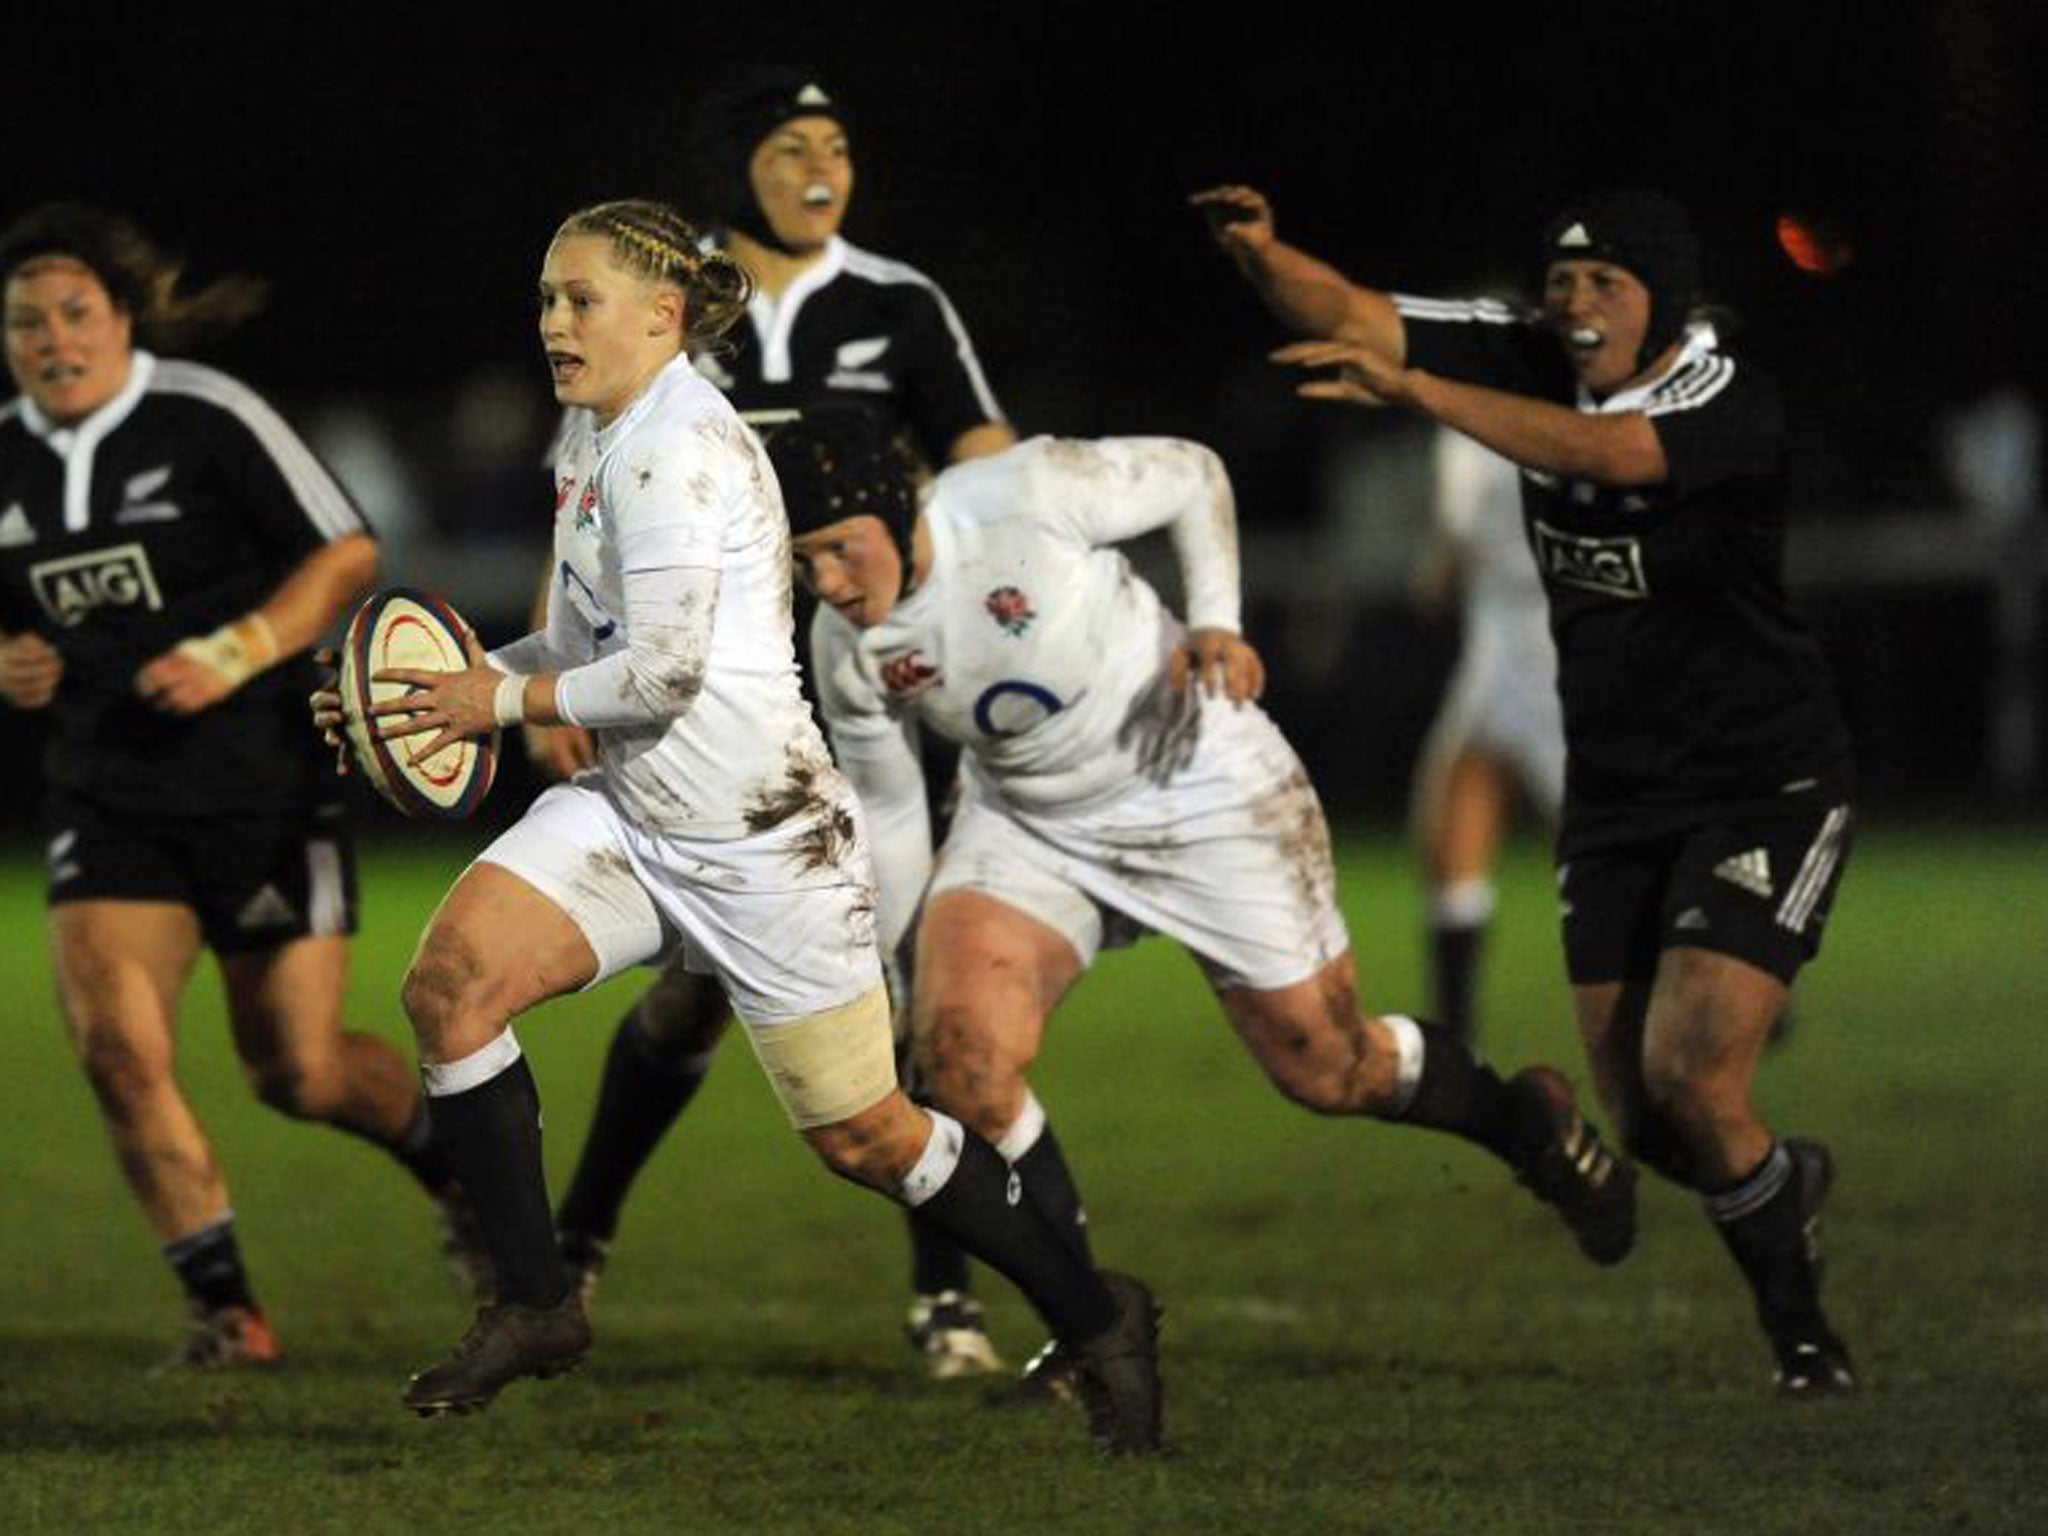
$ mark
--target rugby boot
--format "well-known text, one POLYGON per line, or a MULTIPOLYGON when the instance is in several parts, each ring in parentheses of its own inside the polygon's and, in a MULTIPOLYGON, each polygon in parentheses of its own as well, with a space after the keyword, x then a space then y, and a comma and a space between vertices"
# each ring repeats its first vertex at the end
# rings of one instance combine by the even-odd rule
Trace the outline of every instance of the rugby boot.
POLYGON ((1003 1365, 988 1336, 982 1306, 973 1295, 956 1290, 946 1290, 935 1294, 914 1296, 905 1325, 906 1337, 922 1356, 928 1376, 934 1380, 951 1380, 996 1373, 1003 1365))
POLYGON ((1158 1368, 1158 1334, 1162 1314, 1149 1289, 1137 1279, 1107 1269, 1100 1274, 1116 1301, 1116 1318, 1110 1329, 1070 1346, 1075 1382, 1097 1450, 1111 1456, 1152 1453, 1162 1446, 1163 1387, 1158 1368))
POLYGON ((152 1375, 188 1371, 219 1371, 252 1367, 267 1368, 282 1364, 285 1355, 262 1309, 238 1304, 212 1308, 194 1307, 187 1335, 178 1348, 154 1368, 152 1375))
POLYGON ((592 1335, 579 1297, 572 1293, 550 1308, 509 1302, 479 1308, 472 1326, 444 1360, 413 1377, 402 1395, 405 1405, 424 1417, 482 1409, 509 1383, 522 1377, 553 1378, 573 1370, 583 1362, 592 1335))
POLYGON ((983 1399, 986 1406, 998 1408, 1046 1405, 1079 1405, 1081 1397, 1072 1353, 1056 1338, 1045 1343, 1025 1365, 1017 1377, 989 1390, 983 1399))
POLYGON ((1788 1136, 1783 1144, 1792 1164, 1797 1185, 1801 1257, 1811 1277, 1812 1306, 1796 1309, 1805 1315, 1778 1320, 1764 1319, 1777 1363, 1775 1382, 1781 1396, 1802 1400, 1844 1396, 1856 1392, 1859 1382, 1846 1347, 1820 1314, 1817 1297, 1824 1263, 1819 1241, 1819 1215, 1832 1186, 1834 1173, 1831 1155, 1822 1143, 1788 1136))
POLYGON ((562 1263, 563 1278, 571 1294, 578 1297, 586 1313, 590 1310, 607 1262, 609 1242, 588 1233, 564 1229, 558 1232, 557 1237, 562 1263))
POLYGON ((1569 1081, 1554 1068, 1539 1065, 1526 1068, 1508 1082, 1508 1091, 1535 1121, 1547 1127, 1548 1138, 1543 1148, 1516 1170, 1519 1181, 1562 1216, 1585 1256, 1600 1265, 1616 1265, 1630 1253, 1636 1237, 1636 1175, 1632 1164, 1614 1155, 1603 1143, 1596 1129, 1578 1113, 1569 1081))

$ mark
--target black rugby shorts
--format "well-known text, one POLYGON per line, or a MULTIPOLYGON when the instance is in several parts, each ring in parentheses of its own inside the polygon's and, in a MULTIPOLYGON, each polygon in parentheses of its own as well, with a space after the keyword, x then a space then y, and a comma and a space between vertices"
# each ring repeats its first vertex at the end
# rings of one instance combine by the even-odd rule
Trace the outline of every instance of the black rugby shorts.
POLYGON ((1665 949, 1690 946, 1734 956, 1790 985, 1801 966, 1816 955, 1850 846, 1854 817, 1847 804, 1789 814, 1754 816, 1585 852, 1558 866, 1567 970, 1573 984, 1588 985, 1648 977, 1665 949))
POLYGON ((47 808, 48 904, 90 900, 162 901, 185 905, 196 914, 206 943, 220 955, 267 949, 309 935, 352 934, 356 928, 357 887, 354 851, 338 801, 284 813, 165 817, 117 811, 59 794, 47 808))

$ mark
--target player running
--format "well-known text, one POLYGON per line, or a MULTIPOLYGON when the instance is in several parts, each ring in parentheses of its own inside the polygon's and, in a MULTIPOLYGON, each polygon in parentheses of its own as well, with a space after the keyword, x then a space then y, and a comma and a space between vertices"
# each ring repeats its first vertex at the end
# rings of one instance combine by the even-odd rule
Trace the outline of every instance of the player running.
POLYGON ((246 1274, 227 1188, 207 1137, 174 1076, 177 1011, 202 949, 215 952, 237 1049, 257 1096, 286 1115, 328 1123, 378 1144, 401 1161, 457 1222, 461 1212, 409 1068, 385 1041, 344 1030, 341 1012, 357 891, 344 809, 301 713, 315 671, 304 653, 372 582, 377 546, 354 506, 275 411, 244 385, 212 369, 149 351, 250 314, 261 291, 232 278, 190 295, 176 291, 177 270, 122 216, 61 203, 33 210, 0 234, 9 370, 21 394, 0 417, 0 698, 54 716, 45 770, 52 956, 70 1040, 92 1085, 125 1176, 186 1293, 193 1323, 171 1366, 206 1368, 274 1363, 282 1350, 246 1274))
MULTIPOLYGON (((1300 763, 1256 700, 1265 679, 1259 654, 1239 636, 1234 499, 1220 461, 1204 447, 1177 439, 1031 440, 1005 453, 945 470, 920 493, 903 459, 858 415, 816 411, 775 434, 769 448, 791 517, 798 570, 820 604, 811 632, 818 693, 835 749, 871 820, 884 943, 911 925, 921 897, 912 1027, 921 1070, 937 1101, 1002 1150, 1029 1142, 1043 1117, 1026 1079, 1053 1009, 1101 949, 1152 931, 1174 936, 1192 952, 1245 1044, 1284 1095, 1322 1114, 1362 1114, 1446 1130, 1487 1148, 1559 1211, 1597 1262, 1618 1262, 1634 1238, 1633 1178, 1578 1115, 1562 1077, 1537 1066, 1504 1083, 1449 1032, 1404 1016, 1361 1012, 1322 811, 1300 763), (930 848, 915 734, 928 727, 963 747, 962 801, 936 860, 930 848), (1157 528, 1169 531, 1189 596, 1185 628, 1111 546, 1157 528)), ((1081 1246, 1080 1201, 1070 1178, 1045 1179, 1020 1158, 1022 1191, 1081 1246)))
MULTIPOLYGON (((472 1201, 494 1265, 499 1295, 447 1357, 411 1380, 404 1401, 423 1415, 482 1407, 511 1380, 572 1370, 590 1344, 585 1308, 559 1263, 542 1166, 538 1091, 509 1021, 528 1008, 636 965, 676 956, 723 987, 792 1122, 831 1170, 911 1206, 1017 1283, 1078 1361, 1093 1434, 1111 1452, 1148 1452, 1160 1443, 1155 1307, 1141 1283, 1087 1265, 1029 1202, 1011 1203, 1004 1159, 954 1119, 914 1107, 898 1087, 862 817, 798 689, 791 625, 788 527, 760 442, 690 363, 744 308, 749 279, 666 204, 617 201, 572 213, 549 246, 539 281, 540 331, 558 402, 572 410, 557 461, 556 563, 546 626, 460 672, 390 671, 423 690, 375 709, 392 737, 423 737, 416 755, 530 719, 592 730, 599 767, 549 790, 457 880, 431 921, 403 986, 437 1126, 472 1201)), ((333 737, 340 701, 317 695, 316 718, 333 737)))
POLYGON ((1411 818, 1422 856, 1429 903, 1428 929, 1439 1020, 1470 1043, 1478 1040, 1480 960, 1495 907, 1494 867, 1517 797, 1529 803, 1546 827, 1555 827, 1562 798, 1565 751, 1544 593, 1518 522, 1519 476, 1515 466, 1459 433, 1438 428, 1431 442, 1434 530, 1433 575, 1457 592, 1462 637, 1457 663, 1416 764, 1411 818))
POLYGON ((1195 200, 1237 216, 1216 221, 1217 238, 1271 307, 1292 327, 1327 339, 1282 349, 1279 361, 1337 372, 1300 387, 1306 397, 1413 408, 1523 466, 1523 521, 1549 596, 1568 749, 1565 808, 1558 852, 1566 958, 1582 1035, 1599 1090, 1635 1155, 1694 1192, 1751 1286, 1784 1393, 1805 1398, 1853 1391, 1855 1368, 1822 1310, 1816 1224, 1833 1172, 1821 1143, 1773 1135, 1750 1098, 1757 1063, 1799 968, 1818 951, 1852 830, 1849 746, 1821 654, 1784 591, 1786 433, 1777 390, 1697 316, 1698 246, 1688 218, 1667 196, 1644 190, 1603 191, 1572 200, 1547 226, 1535 254, 1543 305, 1530 317, 1499 303, 1427 301, 1363 287, 1276 237, 1267 200, 1248 187, 1218 187, 1195 200))
MULTIPOLYGON (((709 244, 740 261, 756 282, 744 317, 716 348, 694 359, 746 419, 767 434, 802 408, 832 401, 863 409, 929 464, 956 462, 1009 447, 1014 441, 957 311, 936 284, 910 265, 856 246, 840 236, 856 177, 844 108, 814 77, 790 67, 767 66, 733 75, 705 93, 693 113, 688 155, 692 175, 718 227, 709 244)), ((632 1181, 707 1074, 732 1015, 715 983, 672 964, 628 1010, 613 1036, 590 1129, 556 1218, 565 1261, 588 1302, 602 1273, 632 1181)), ((936 1380, 978 1375, 1000 1368, 962 1250, 912 1212, 909 1216, 912 1294, 904 1331, 936 1380)), ((542 764, 561 777, 589 764, 582 732, 528 730, 542 764)), ((1056 1173, 1061 1152, 1048 1124, 1036 1139, 1010 1151, 1056 1173)), ((950 779, 951 756, 927 752, 927 766, 950 779)))

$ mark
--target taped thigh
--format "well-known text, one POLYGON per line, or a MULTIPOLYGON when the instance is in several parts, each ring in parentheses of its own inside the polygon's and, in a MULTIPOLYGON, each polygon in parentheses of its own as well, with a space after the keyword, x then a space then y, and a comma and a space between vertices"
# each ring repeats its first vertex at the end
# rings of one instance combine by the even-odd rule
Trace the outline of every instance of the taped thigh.
POLYGON ((746 1024, 745 1032, 778 1098, 798 1130, 843 1122, 880 1102, 899 1086, 886 988, 878 985, 849 1003, 793 1020, 763 1025, 746 1024))

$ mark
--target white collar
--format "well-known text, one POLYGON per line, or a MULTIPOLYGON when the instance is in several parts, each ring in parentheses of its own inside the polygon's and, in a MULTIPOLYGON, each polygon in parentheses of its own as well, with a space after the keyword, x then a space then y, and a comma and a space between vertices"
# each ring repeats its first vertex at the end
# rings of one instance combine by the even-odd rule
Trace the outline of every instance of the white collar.
POLYGON ((1628 386, 1602 399, 1596 399, 1582 383, 1578 389, 1578 406, 1581 411, 1600 413, 1620 413, 1643 409, 1653 393, 1672 377, 1718 347, 1718 336, 1710 321, 1694 321, 1687 324, 1684 341, 1669 365, 1645 381, 1628 386))
POLYGON ((46 416, 25 393, 21 396, 22 419, 26 429, 60 454, 67 453, 74 442, 83 439, 97 441, 127 418, 150 385, 157 359, 149 352, 139 348, 131 351, 129 375, 121 390, 104 404, 76 423, 59 423, 46 416))

